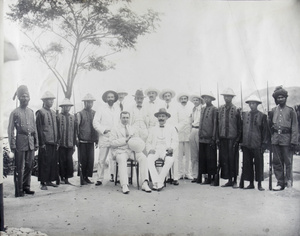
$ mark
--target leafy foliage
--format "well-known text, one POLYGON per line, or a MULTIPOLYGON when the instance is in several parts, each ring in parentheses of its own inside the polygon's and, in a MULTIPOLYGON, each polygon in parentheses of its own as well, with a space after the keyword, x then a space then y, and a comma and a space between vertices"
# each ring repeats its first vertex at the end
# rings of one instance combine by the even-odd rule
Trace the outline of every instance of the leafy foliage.
POLYGON ((138 37, 154 31, 159 20, 159 13, 149 10, 145 15, 139 15, 132 11, 129 6, 129 1, 123 0, 20 0, 15 4, 10 6, 11 12, 7 13, 8 18, 18 23, 22 28, 24 34, 28 37, 32 44, 32 49, 39 54, 42 60, 53 73, 60 83, 66 97, 70 98, 74 81, 77 75, 80 70, 94 70, 103 71, 114 68, 113 63, 106 60, 106 57, 119 52, 125 49, 134 49, 137 42, 138 37), (58 57, 69 55, 69 64, 68 77, 64 79, 56 68, 58 57))

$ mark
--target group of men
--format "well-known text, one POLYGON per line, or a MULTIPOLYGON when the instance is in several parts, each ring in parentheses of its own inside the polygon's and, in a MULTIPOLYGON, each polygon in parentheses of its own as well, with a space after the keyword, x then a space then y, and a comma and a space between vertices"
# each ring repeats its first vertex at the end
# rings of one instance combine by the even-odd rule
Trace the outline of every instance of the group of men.
POLYGON ((55 97, 50 91, 42 95, 43 107, 36 112, 36 120, 32 110, 27 107, 30 99, 28 88, 22 84, 16 92, 21 105, 11 113, 8 130, 10 148, 14 152, 16 165, 14 177, 16 197, 35 193, 30 188, 30 178, 34 153, 38 148, 38 179, 41 183, 41 189, 46 191, 49 186, 56 187, 61 183, 70 184, 69 179, 73 177, 73 154, 77 145, 78 159, 78 171, 82 185, 93 184, 90 179, 93 175, 95 147, 99 149, 96 186, 102 185, 105 171, 109 166, 111 181, 115 181, 117 163, 120 183, 124 194, 129 193, 127 164, 128 158, 139 163, 139 178, 142 184, 141 189, 146 192, 162 190, 170 172, 170 184, 179 185, 179 179, 189 179, 194 183, 218 185, 218 174, 221 169, 221 178, 228 180, 222 187, 244 188, 244 181, 249 181, 248 189, 254 189, 254 180, 258 181, 258 189, 262 191, 263 169, 263 154, 271 142, 274 155, 273 160, 274 173, 277 179, 277 185, 273 190, 281 190, 292 185, 292 161, 293 149, 298 143, 298 125, 295 111, 285 104, 289 93, 281 87, 277 87, 273 94, 277 106, 267 116, 256 108, 262 103, 258 97, 252 96, 245 101, 250 107, 250 112, 243 112, 231 102, 235 95, 232 89, 228 88, 223 93, 225 104, 217 108, 212 103, 216 98, 211 92, 191 95, 183 93, 177 95, 177 104, 173 99, 176 93, 168 88, 161 91, 151 87, 144 92, 138 89, 134 95, 135 104, 127 107, 123 99, 129 94, 123 91, 107 91, 101 96, 105 104, 97 112, 92 109, 95 98, 89 93, 83 99, 84 109, 74 115, 70 114, 70 109, 73 105, 67 98, 60 105, 62 112, 58 114, 51 110, 55 97), (239 147, 243 150, 243 164, 239 187, 237 183, 239 164, 239 147), (163 160, 163 165, 158 169, 156 165, 156 160, 163 160), (149 172, 152 182, 152 190, 149 186, 149 172), (147 95, 150 100, 144 101, 147 95), (194 107, 190 105, 189 101, 193 103, 194 107))

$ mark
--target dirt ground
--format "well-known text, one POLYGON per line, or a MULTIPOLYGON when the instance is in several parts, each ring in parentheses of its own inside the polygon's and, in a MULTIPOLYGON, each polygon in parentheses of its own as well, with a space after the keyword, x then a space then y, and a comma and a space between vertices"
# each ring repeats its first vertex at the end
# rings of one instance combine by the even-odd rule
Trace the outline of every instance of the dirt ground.
MULTIPOLYGON (((37 191, 34 196, 26 196, 22 198, 14 198, 13 178, 10 176, 4 180, 4 198, 5 224, 9 227, 27 227, 53 236, 66 235, 110 235, 114 236, 125 235, 155 236, 160 235, 176 236, 183 235, 192 236, 201 235, 238 236, 243 235, 300 236, 300 156, 294 156, 294 187, 280 192, 268 191, 268 178, 262 183, 266 190, 261 192, 256 189, 252 190, 247 190, 228 188, 214 187, 192 183, 188 180, 180 180, 180 186, 169 185, 160 192, 147 193, 137 190, 136 186, 130 186, 130 193, 126 195, 122 194, 120 186, 116 186, 107 179, 102 186, 98 187, 91 185, 80 187, 79 180, 77 176, 70 180, 75 186, 61 185, 57 188, 51 188, 47 191, 40 190, 36 177, 32 177, 32 190, 37 191)), ((265 175, 268 171, 268 154, 265 158, 265 175)), ((273 174, 273 186, 277 185, 273 174)), ((221 184, 225 184, 225 180, 221 180, 221 184)))

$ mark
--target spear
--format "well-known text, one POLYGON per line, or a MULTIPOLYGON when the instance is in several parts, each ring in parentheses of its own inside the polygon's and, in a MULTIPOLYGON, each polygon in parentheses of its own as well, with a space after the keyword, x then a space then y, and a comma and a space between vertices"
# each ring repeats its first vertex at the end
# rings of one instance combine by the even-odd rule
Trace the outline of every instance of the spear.
MULTIPOLYGON (((270 146, 269 153, 269 190, 272 190, 272 149, 270 146)), ((269 116, 269 91, 268 80, 267 83, 267 114, 268 120, 270 123, 269 116)))

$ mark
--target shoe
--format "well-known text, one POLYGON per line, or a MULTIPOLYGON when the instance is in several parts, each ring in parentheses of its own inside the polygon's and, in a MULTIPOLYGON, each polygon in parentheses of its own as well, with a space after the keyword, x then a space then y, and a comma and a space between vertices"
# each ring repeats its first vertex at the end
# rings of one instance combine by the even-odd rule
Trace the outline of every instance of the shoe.
MULTIPOLYGON (((157 191, 161 191, 164 187, 164 184, 162 183, 157 183, 157 191)), ((178 181, 177 180, 177 182, 178 182, 178 181)))
POLYGON ((184 178, 182 175, 179 179, 179 180, 183 180, 184 178))
POLYGON ((258 186, 258 190, 260 191, 264 191, 265 190, 262 186, 258 186))
POLYGON ((195 178, 194 177, 191 181, 191 183, 197 183, 197 179, 195 178))
POLYGON ((227 183, 221 186, 222 187, 232 187, 233 185, 233 183, 231 182, 227 182, 227 183))
POLYGON ((237 189, 238 188, 237 183, 238 182, 233 182, 232 188, 237 189))
POLYGON ((112 173, 111 176, 110 182, 114 182, 114 175, 112 173))
POLYGON ((48 190, 47 186, 45 184, 41 184, 41 185, 40 189, 43 190, 48 190))
POLYGON ((16 199, 18 197, 24 197, 24 193, 22 192, 18 193, 20 194, 15 194, 16 199))
POLYGON ((252 184, 249 185, 245 188, 243 189, 254 189, 255 188, 254 185, 250 185, 252 184))
POLYGON ((170 178, 166 180, 166 183, 168 183, 172 184, 173 180, 174 179, 170 179, 170 178))
POLYGON ((187 175, 183 178, 189 180, 193 180, 193 177, 192 177, 188 175, 187 175))
POLYGON ((51 182, 46 182, 46 185, 49 186, 53 187, 57 187, 59 186, 51 182))
POLYGON ((274 189, 273 187, 273 191, 280 191, 284 190, 285 187, 283 186, 277 185, 274 189))
POLYGON ((200 184, 202 185, 206 185, 211 184, 211 180, 210 182, 207 178, 203 183, 200 184))
POLYGON ((178 186, 176 185, 180 185, 179 184, 178 180, 173 180, 173 183, 171 184, 178 186))
POLYGON ((123 194, 127 194, 131 191, 128 189, 128 186, 126 184, 122 186, 122 190, 123 194))
POLYGON ((148 184, 148 181, 144 181, 142 185, 142 190, 148 193, 152 192, 148 184))
POLYGON ((24 189, 24 193, 31 195, 32 195, 36 192, 35 191, 31 191, 30 189, 24 189))
POLYGON ((157 183, 153 183, 152 190, 157 191, 158 187, 157 188, 157 183))
POLYGON ((67 178, 66 180, 65 178, 64 183, 67 184, 71 185, 71 184, 68 180, 67 178))
POLYGON ((101 181, 97 181, 95 184, 95 186, 99 186, 103 184, 102 183, 101 181))
POLYGON ((85 178, 84 179, 87 184, 93 184, 95 182, 90 181, 87 177, 85 178))

